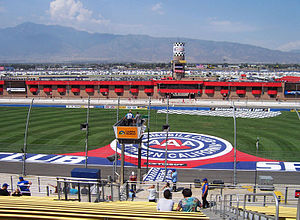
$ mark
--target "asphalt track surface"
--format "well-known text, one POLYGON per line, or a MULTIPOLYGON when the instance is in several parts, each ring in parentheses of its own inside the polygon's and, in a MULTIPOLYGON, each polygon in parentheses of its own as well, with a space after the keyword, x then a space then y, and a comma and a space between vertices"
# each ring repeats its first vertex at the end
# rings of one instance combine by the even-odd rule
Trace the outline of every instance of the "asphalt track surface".
MULTIPOLYGON (((226 183, 233 183, 233 171, 225 170, 211 170, 189 169, 178 169, 178 182, 194 182, 194 179, 208 178, 210 183, 213 180, 217 180, 221 179, 226 183)), ((71 165, 53 164, 31 163, 26 163, 26 175, 46 176, 65 177, 70 176, 71 170, 76 167, 84 168, 84 165, 71 165)), ((300 181, 300 172, 278 172, 258 171, 256 176, 272 176, 274 180, 274 184, 280 184, 299 185, 300 181)), ((15 174, 22 174, 22 162, 4 162, 0 161, 0 173, 15 174)), ((237 183, 243 184, 244 183, 253 184, 255 177, 255 171, 237 171, 237 183)), ((100 169, 102 178, 106 179, 108 176, 112 176, 112 166, 87 166, 90 168, 100 169)), ((127 179, 132 171, 137 171, 137 167, 125 167, 125 179, 127 179)), ((142 172, 145 173, 147 169, 143 169, 142 172)))

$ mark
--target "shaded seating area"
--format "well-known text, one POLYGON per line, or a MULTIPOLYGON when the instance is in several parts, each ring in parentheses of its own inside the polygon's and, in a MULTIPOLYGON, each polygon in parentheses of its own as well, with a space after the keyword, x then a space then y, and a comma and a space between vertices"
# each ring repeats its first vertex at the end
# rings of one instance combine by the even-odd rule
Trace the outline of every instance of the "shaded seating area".
POLYGON ((201 212, 194 213, 178 212, 175 211, 171 212, 160 212, 156 211, 156 203, 144 202, 112 202, 92 203, 88 203, 73 201, 60 201, 47 197, 23 197, 19 198, 13 197, 0 197, 0 219, 14 219, 18 218, 27 219, 210 219, 201 212))

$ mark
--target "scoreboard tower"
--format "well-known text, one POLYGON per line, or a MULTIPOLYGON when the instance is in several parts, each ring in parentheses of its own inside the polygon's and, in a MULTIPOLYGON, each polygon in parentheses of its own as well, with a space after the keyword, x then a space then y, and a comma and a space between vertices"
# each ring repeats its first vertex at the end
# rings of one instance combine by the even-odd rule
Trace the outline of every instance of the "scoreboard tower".
POLYGON ((185 66, 186 62, 185 57, 185 48, 184 50, 185 43, 181 42, 176 42, 174 43, 173 44, 173 60, 171 61, 172 65, 172 77, 179 80, 185 77, 185 66))

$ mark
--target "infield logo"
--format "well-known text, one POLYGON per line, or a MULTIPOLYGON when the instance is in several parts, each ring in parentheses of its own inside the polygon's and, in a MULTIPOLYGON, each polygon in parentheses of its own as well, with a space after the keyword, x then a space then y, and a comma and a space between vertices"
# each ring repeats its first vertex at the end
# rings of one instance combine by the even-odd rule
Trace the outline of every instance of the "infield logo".
MULTIPOLYGON (((167 145, 168 151, 168 155, 167 153, 168 160, 175 161, 180 161, 201 160, 213 158, 222 156, 230 152, 233 148, 231 144, 227 141, 223 139, 216 137, 208 135, 191 133, 173 132, 169 132, 167 143, 166 140, 166 133, 162 132, 151 132, 149 138, 149 160, 163 161, 165 158, 165 149, 167 145)), ((128 156, 138 158, 138 145, 134 144, 125 144, 125 155, 128 156)), ((147 152, 148 138, 147 134, 144 134, 142 146, 142 159, 147 159, 147 152)), ((121 145, 118 144, 116 140, 111 143, 111 147, 114 151, 117 147, 117 152, 121 153, 121 145)))

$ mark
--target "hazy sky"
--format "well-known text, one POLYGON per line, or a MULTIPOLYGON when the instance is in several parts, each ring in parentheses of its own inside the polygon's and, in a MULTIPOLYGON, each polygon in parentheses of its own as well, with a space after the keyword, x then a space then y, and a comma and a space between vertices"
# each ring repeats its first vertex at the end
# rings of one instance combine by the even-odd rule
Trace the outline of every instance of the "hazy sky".
POLYGON ((0 0, 0 28, 14 26, 24 22, 31 22, 45 24, 58 24, 66 26, 71 26, 77 29, 95 32, 121 34, 143 34, 162 37, 183 37, 207 40, 226 41, 245 43, 264 47, 272 49, 289 50, 294 49, 300 49, 300 0, 157 0, 44 0, 0 0))

